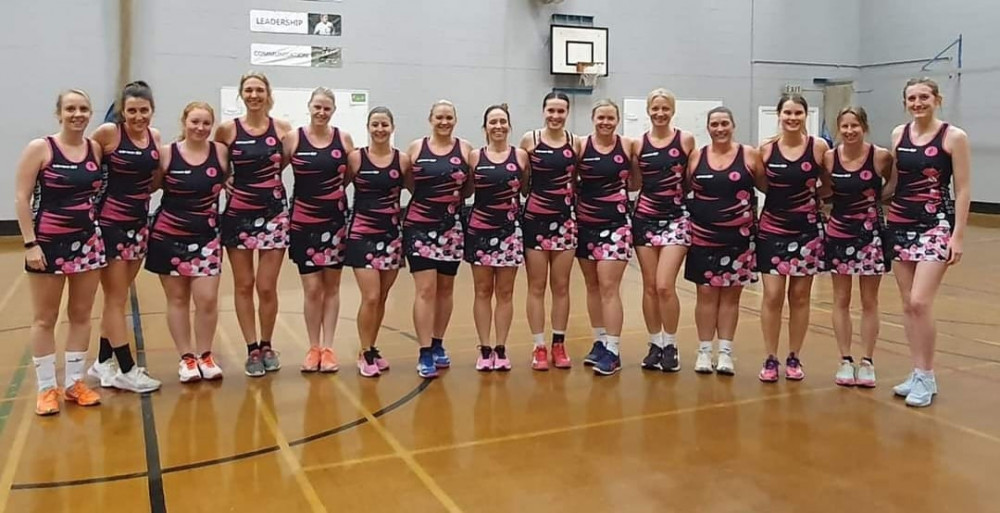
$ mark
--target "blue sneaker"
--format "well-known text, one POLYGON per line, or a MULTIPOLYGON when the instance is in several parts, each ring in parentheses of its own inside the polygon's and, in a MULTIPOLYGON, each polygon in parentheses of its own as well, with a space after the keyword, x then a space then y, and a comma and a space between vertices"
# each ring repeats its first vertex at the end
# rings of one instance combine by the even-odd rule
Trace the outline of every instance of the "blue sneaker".
POLYGON ((600 359, 602 354, 607 351, 602 341, 596 340, 594 343, 590 352, 585 358, 583 362, 585 366, 591 366, 595 365, 600 359))
POLYGON ((621 366, 620 356, 606 349, 601 345, 602 353, 598 361, 595 363, 593 367, 595 374, 603 375, 606 376, 615 374, 620 370, 621 366))
POLYGON ((905 399, 905 405, 913 407, 926 407, 932 404, 933 397, 937 392, 936 381, 934 375, 916 375, 915 373, 911 389, 905 399))
POLYGON ((421 348, 416 368, 417 368, 418 374, 421 378, 429 379, 438 377, 438 373, 435 364, 433 355, 430 348, 421 348))
POLYGON ((450 368, 451 361, 442 343, 436 343, 432 342, 431 349, 432 354, 435 367, 440 369, 442 368, 450 368))

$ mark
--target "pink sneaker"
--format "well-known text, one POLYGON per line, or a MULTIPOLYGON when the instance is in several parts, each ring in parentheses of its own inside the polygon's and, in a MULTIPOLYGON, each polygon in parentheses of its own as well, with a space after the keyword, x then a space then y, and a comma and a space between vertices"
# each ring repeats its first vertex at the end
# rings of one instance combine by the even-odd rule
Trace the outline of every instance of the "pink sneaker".
POLYGON ((375 377, 380 375, 380 371, 376 363, 372 349, 367 351, 363 351, 359 357, 357 363, 360 375, 364 377, 375 377))
POLYGON ((386 371, 390 369, 390 365, 388 361, 380 355, 378 348, 373 346, 370 350, 373 354, 374 361, 380 372, 386 371))
POLYGON ((760 381, 765 382, 776 382, 778 379, 778 375, 779 361, 772 356, 769 356, 765 361, 763 366, 759 374, 760 381))
POLYGON ((491 346, 480 346, 480 354, 476 362, 476 370, 484 372, 492 371, 494 366, 494 355, 491 346))
POLYGON ((800 360, 796 357, 794 353, 790 353, 789 357, 786 360, 786 365, 785 376, 787 380, 792 380, 796 381, 804 379, 804 372, 802 368, 800 360))
POLYGON ((498 371, 507 371, 511 370, 511 364, 510 360, 505 353, 505 346, 499 345, 494 348, 493 352, 494 356, 493 360, 493 370, 498 371))
POLYGON ((535 346, 532 355, 532 361, 531 365, 532 369, 540 371, 545 371, 549 370, 548 353, 546 346, 535 346))
POLYGON ((567 354, 563 343, 553 343, 551 351, 552 355, 553 365, 558 369, 567 369, 571 368, 571 361, 567 354))

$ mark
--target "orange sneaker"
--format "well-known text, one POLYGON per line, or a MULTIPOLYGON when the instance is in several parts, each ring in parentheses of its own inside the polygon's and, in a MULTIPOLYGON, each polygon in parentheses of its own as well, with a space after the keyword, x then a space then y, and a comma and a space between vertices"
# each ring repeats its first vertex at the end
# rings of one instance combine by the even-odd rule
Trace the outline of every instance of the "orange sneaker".
POLYGON ((321 362, 319 368, 320 372, 327 373, 337 372, 339 369, 339 364, 335 353, 332 348, 326 347, 321 349, 321 362))
POLYGON ((316 372, 320 370, 321 358, 321 349, 317 346, 311 346, 308 351, 304 361, 300 367, 301 372, 316 372))
POLYGON ((60 409, 59 403, 60 393, 59 389, 56 387, 52 387, 39 392, 37 396, 35 412, 37 415, 44 416, 53 415, 59 413, 60 409))
POLYGON ((81 406, 93 406, 100 403, 100 395, 88 387, 82 380, 78 380, 70 387, 65 390, 64 395, 65 399, 76 403, 81 406))

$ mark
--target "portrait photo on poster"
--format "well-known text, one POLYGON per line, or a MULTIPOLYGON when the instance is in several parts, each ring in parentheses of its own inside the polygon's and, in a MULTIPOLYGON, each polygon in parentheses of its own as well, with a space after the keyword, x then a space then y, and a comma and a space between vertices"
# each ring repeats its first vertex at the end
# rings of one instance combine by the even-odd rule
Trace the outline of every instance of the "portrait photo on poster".
POLYGON ((308 13, 309 33, 313 35, 330 36, 341 36, 341 15, 322 13, 308 13))
POLYGON ((342 66, 342 61, 341 48, 337 47, 320 47, 314 46, 312 49, 312 67, 338 68, 342 66))

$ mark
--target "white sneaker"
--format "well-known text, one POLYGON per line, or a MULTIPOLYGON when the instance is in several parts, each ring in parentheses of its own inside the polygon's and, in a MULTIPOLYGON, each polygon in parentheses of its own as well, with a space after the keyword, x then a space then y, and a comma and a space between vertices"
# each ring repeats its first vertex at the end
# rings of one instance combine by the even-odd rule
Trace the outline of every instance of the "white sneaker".
POLYGON ((934 396, 937 392, 936 380, 933 375, 918 375, 914 377, 912 386, 910 392, 906 397, 905 404, 912 407, 923 407, 930 406, 934 396))
POLYGON ((696 360, 694 367, 694 372, 706 374, 713 372, 712 352, 707 352, 699 351, 696 360))
POLYGON ((853 386, 857 384, 856 374, 856 370, 853 363, 847 360, 842 360, 838 370, 835 375, 835 384, 842 386, 853 386))
POLYGON ((137 393, 143 393, 152 392, 160 388, 161 382, 150 377, 144 367, 134 366, 129 372, 123 373, 119 370, 113 378, 113 387, 123 390, 131 391, 137 393))
POLYGON ((915 372, 911 372, 905 381, 893 387, 894 394, 897 396, 904 397, 908 396, 912 388, 915 378, 915 372))
POLYGON ((94 362, 87 372, 88 375, 97 379, 100 381, 100 386, 104 388, 110 388, 114 386, 113 383, 114 377, 119 373, 119 369, 113 357, 102 363, 97 361, 94 362))
POLYGON ((735 374, 734 363, 731 354, 724 352, 719 352, 717 357, 716 372, 723 375, 727 375, 731 376, 735 374))
POLYGON ((179 364, 178 373, 180 381, 183 383, 195 382, 201 380, 202 376, 199 370, 197 360, 192 357, 181 358, 179 364))
POLYGON ((857 387, 858 386, 869 388, 874 388, 876 385, 876 375, 874 366, 867 361, 863 360, 857 369, 856 380, 857 387))
POLYGON ((222 370, 216 363, 212 354, 211 353, 207 353, 201 357, 198 357, 197 361, 197 365, 203 379, 210 380, 221 379, 223 375, 222 370))

